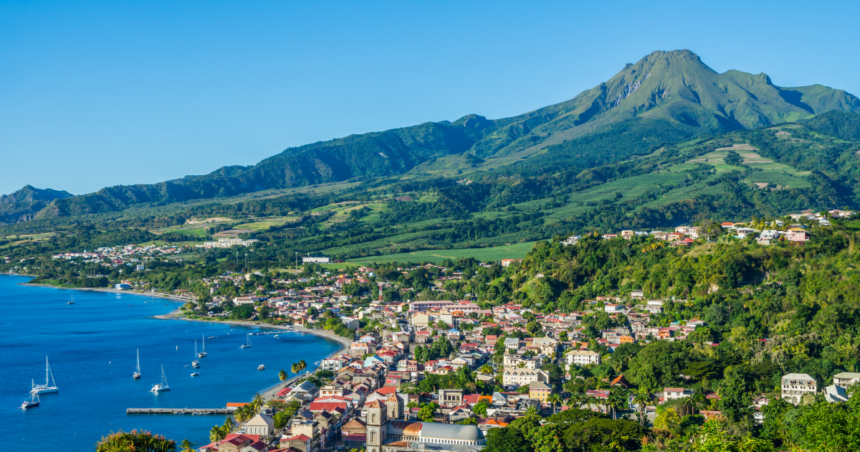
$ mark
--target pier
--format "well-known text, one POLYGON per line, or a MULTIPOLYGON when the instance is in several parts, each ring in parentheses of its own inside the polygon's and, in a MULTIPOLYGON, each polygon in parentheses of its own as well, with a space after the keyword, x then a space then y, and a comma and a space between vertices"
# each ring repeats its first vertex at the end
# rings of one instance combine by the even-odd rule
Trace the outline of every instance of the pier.
POLYGON ((172 414, 209 415, 218 415, 233 414, 235 410, 226 408, 128 408, 125 414, 172 414))

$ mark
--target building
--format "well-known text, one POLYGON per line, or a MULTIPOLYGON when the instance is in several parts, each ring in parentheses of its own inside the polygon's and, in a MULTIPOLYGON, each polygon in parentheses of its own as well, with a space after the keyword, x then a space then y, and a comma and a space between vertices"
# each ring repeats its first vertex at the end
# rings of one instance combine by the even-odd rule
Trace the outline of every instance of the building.
POLYGON ((274 420, 267 415, 261 413, 257 415, 245 424, 245 433, 253 435, 258 435, 261 437, 271 437, 274 433, 274 420))
POLYGON ((856 383, 860 382, 860 373, 850 372, 843 372, 835 375, 834 374, 833 381, 835 385, 840 386, 844 388, 848 388, 856 383))
POLYGON ((330 263, 330 258, 328 257, 303 257, 302 260, 303 263, 310 263, 325 264, 330 263))
POLYGON ((444 406, 458 406, 463 404, 463 389, 440 389, 438 399, 439 405, 444 406))
POLYGON ((539 381, 535 381, 529 384, 529 398, 534 399, 540 400, 542 403, 546 403, 549 396, 552 392, 552 388, 544 383, 539 381))
POLYGON ((581 366, 592 364, 595 365, 599 365, 601 361, 599 353, 585 350, 571 350, 565 353, 567 365, 574 364, 581 366))
POLYGON ((664 403, 668 401, 673 400, 690 397, 693 395, 693 391, 688 389, 680 388, 664 388, 662 395, 664 403))
POLYGON ((502 259, 501 262, 501 266, 506 268, 513 264, 517 263, 522 262, 522 259, 502 259))
POLYGON ((786 401, 795 405, 800 403, 803 396, 809 394, 813 395, 817 393, 817 383, 814 378, 807 374, 797 374, 793 373, 782 376, 781 385, 781 398, 786 401))
POLYGON ((261 438, 257 435, 234 434, 230 433, 222 441, 210 444, 199 449, 200 451, 207 452, 267 452, 268 448, 267 444, 259 439, 261 438))
POLYGON ((548 372, 537 369, 532 369, 506 368, 503 372, 503 386, 508 387, 518 387, 527 385, 535 381, 549 382, 548 372))
POLYGON ((483 432, 474 425, 464 425, 390 420, 387 415, 387 409, 384 403, 378 400, 367 405, 366 430, 366 452, 399 452, 405 450, 423 450, 465 452, 478 451, 484 448, 485 442, 483 432))

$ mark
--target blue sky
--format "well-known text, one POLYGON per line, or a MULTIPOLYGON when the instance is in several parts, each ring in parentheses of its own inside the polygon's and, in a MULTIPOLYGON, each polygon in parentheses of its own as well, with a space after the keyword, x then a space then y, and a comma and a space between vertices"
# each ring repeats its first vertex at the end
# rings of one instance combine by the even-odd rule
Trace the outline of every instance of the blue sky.
POLYGON ((91 1, 0 1, 0 193, 11 193, 26 184, 81 194, 118 184, 150 183, 211 171, 226 165, 249 165, 292 146, 349 135, 460 117, 471 112, 499 119, 565 100, 611 77, 623 67, 654 50, 691 49, 719 73, 729 69, 767 73, 780 87, 821 83, 860 95, 860 44, 853 18, 860 17, 859 2, 711 2, 637 1, 569 2, 442 1, 246 2, 192 1, 101 2, 91 1))

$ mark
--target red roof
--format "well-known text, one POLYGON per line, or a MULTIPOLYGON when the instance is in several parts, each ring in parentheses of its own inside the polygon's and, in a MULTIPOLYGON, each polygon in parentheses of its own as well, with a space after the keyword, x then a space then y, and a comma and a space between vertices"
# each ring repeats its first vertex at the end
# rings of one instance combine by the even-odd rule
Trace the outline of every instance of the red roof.
POLYGON ((310 412, 316 412, 333 410, 338 408, 347 409, 347 402, 311 402, 310 407, 310 412))
POLYGON ((381 394, 382 395, 389 395, 396 392, 397 387, 384 387, 382 388, 381 388, 374 392, 381 394))
POLYGON ((295 440, 305 442, 311 439, 311 438, 306 435, 302 434, 296 436, 288 438, 282 439, 285 441, 293 441, 295 440))

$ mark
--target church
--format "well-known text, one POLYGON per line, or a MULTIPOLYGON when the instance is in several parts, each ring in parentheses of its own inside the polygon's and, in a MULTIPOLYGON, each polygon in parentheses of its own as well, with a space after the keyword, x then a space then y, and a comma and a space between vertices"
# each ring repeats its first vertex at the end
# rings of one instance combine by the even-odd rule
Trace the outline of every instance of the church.
POLYGON ((403 416, 403 406, 399 398, 393 396, 384 402, 377 400, 369 403, 366 407, 367 411, 366 422, 366 452, 394 452, 418 450, 425 450, 443 452, 473 452, 482 450, 485 445, 485 438, 480 429, 473 425, 445 424, 440 423, 416 422, 395 420, 403 416))

